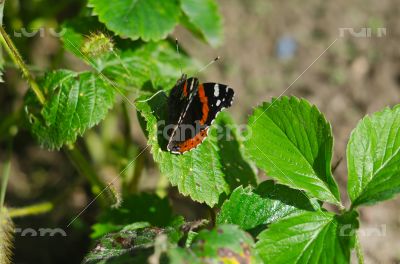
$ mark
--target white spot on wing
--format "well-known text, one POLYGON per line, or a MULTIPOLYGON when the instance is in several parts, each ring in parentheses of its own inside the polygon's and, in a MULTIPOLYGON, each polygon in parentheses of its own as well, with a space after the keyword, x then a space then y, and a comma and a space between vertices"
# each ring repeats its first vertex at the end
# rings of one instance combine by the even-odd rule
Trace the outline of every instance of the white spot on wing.
POLYGON ((221 104, 221 100, 217 100, 216 105, 217 106, 219 106, 221 104))
POLYGON ((218 97, 219 95, 219 85, 217 84, 215 84, 214 89, 214 96, 218 97))

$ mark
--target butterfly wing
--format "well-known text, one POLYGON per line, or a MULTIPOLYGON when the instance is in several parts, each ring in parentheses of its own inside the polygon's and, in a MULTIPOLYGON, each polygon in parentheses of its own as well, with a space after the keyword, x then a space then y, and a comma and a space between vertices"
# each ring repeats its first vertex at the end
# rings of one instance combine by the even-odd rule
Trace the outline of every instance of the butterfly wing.
POLYGON ((223 109, 231 106, 234 94, 233 90, 225 85, 214 83, 209 83, 199 84, 197 79, 193 78, 197 81, 194 85, 189 96, 189 101, 171 137, 167 148, 172 152, 177 154, 181 154, 198 146, 207 137, 208 128, 219 112, 223 109))
MULTIPOLYGON (((187 114, 188 107, 193 99, 195 94, 194 90, 196 90, 199 82, 197 78, 191 78, 187 79, 187 75, 183 74, 171 91, 168 100, 168 124, 173 125, 171 126, 176 126, 183 121, 183 117, 187 114)), ((171 131, 170 131, 169 135, 176 129, 175 128, 171 131)))
POLYGON ((202 104, 203 118, 202 122, 209 127, 214 119, 215 120, 217 114, 225 108, 229 108, 232 104, 234 97, 234 93, 233 89, 224 84, 214 83, 204 83, 202 84, 204 92, 203 94, 199 86, 199 92, 200 98, 205 97, 200 101, 205 102, 202 104))

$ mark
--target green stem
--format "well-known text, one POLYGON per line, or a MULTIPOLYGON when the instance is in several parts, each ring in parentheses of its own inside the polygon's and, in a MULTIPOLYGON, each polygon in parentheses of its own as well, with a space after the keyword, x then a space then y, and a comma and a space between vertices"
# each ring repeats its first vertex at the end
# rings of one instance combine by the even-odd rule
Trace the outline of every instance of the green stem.
MULTIPOLYGON (((84 156, 81 152, 76 146, 66 147, 63 148, 68 157, 74 165, 80 174, 86 178, 90 182, 92 194, 96 197, 103 191, 106 187, 103 183, 98 177, 96 173, 87 161, 84 156)), ((106 206, 114 203, 110 201, 112 196, 113 196, 109 189, 107 188, 104 194, 99 196, 98 199, 101 206, 106 206)))
POLYGON ((5 0, 0 0, 0 26, 4 25, 3 24, 3 20, 4 8, 5 0))
POLYGON ((23 217, 33 215, 43 214, 48 212, 52 210, 53 208, 53 204, 49 202, 44 202, 46 203, 42 203, 34 205, 24 207, 20 208, 8 208, 9 217, 12 218, 23 217))
POLYGON ((9 150, 8 158, 7 159, 4 165, 2 179, 0 195, 0 212, 2 211, 4 204, 7 187, 10 174, 11 162, 11 151, 9 150))
POLYGON ((363 252, 359 239, 358 233, 356 233, 355 240, 355 247, 358 260, 358 263, 360 264, 364 264, 364 257, 363 252))
POLYGON ((3 27, 1 25, 0 28, 0 41, 9 55, 13 61, 18 67, 22 72, 23 76, 26 78, 32 89, 36 95, 39 101, 42 105, 45 103, 45 98, 37 83, 35 81, 32 75, 23 61, 17 49, 11 39, 5 31, 3 27))

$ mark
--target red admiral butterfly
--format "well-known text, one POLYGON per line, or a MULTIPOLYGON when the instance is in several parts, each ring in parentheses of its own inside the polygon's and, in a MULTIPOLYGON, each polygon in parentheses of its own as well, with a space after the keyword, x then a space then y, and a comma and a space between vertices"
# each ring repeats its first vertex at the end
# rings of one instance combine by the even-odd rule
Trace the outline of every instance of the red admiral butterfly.
POLYGON ((186 74, 182 74, 181 78, 177 82, 171 91, 168 100, 169 124, 174 126, 168 142, 167 148, 171 153, 178 154, 182 154, 195 148, 202 143, 207 136, 209 128, 219 112, 224 108, 231 107, 235 91, 226 85, 217 83, 200 83, 198 79, 194 77, 188 78, 186 74))

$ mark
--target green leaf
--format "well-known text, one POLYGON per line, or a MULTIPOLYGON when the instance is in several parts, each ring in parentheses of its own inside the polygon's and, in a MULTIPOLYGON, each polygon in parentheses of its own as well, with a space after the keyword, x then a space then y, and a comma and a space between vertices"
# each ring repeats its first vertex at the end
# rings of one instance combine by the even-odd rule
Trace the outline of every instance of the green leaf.
POLYGON ((254 190, 250 187, 244 188, 241 186, 234 190, 230 196, 229 200, 225 201, 221 208, 221 210, 217 217, 217 224, 227 223, 239 225, 243 229, 248 230, 256 227, 260 225, 266 225, 277 221, 285 217, 303 212, 305 210, 313 211, 315 210, 313 206, 302 191, 289 188, 283 185, 275 184, 271 179, 260 184, 256 190, 254 190))
POLYGON ((165 123, 167 111, 167 97, 164 92, 160 92, 147 99, 143 98, 136 101, 136 106, 146 124, 145 130, 147 131, 148 139, 148 144, 152 147, 151 151, 155 161, 159 164, 161 172, 166 175, 173 186, 177 186, 181 194, 190 196, 193 200, 206 203, 211 206, 215 205, 218 201, 220 194, 229 192, 229 187, 226 181, 218 151, 219 151, 218 145, 216 141, 216 130, 212 128, 209 133, 209 135, 199 147, 182 155, 175 155, 166 151, 166 144, 167 138, 165 138, 162 124, 165 123))
POLYGON ((193 29, 199 32, 204 39, 210 44, 215 47, 221 44, 223 40, 223 34, 222 23, 220 14, 218 10, 218 5, 215 0, 180 0, 182 10, 186 16, 189 24, 189 29, 193 29))
POLYGON ((248 234, 241 230, 237 226, 231 225, 222 225, 210 231, 206 230, 201 231, 195 238, 189 249, 175 248, 170 249, 167 254, 169 257, 171 263, 250 263, 262 263, 257 253, 254 249, 254 243, 252 237, 248 234))
POLYGON ((104 80, 99 76, 90 72, 85 72, 79 73, 63 70, 52 72, 48 72, 39 84, 46 97, 46 102, 42 109, 36 114, 35 109, 39 103, 32 99, 32 96, 28 96, 27 101, 28 112, 30 112, 31 128, 32 132, 38 139, 40 144, 49 149, 59 149, 65 144, 75 143, 78 135, 82 135, 87 129, 92 127, 100 122, 106 115, 109 109, 113 106, 114 98, 114 91, 107 81, 104 80))
POLYGON ((100 21, 106 25, 108 29, 123 37, 128 37, 133 40, 141 38, 145 41, 155 41, 166 38, 168 33, 172 32, 178 22, 180 14, 181 14, 177 0, 162 1, 156 0, 123 0, 111 2, 107 0, 89 0, 89 6, 93 8, 94 14, 98 15, 100 21))
POLYGON ((166 243, 171 244, 175 244, 182 238, 183 234, 180 230, 180 228, 184 222, 179 221, 173 225, 163 228, 154 227, 138 228, 126 228, 119 232, 106 235, 99 240, 94 247, 84 259, 83 263, 147 263, 147 260, 154 251, 155 244, 158 237, 163 236, 167 237, 166 243))
POLYGON ((222 112, 218 114, 218 125, 220 129, 218 140, 218 145, 221 154, 220 157, 222 165, 222 169, 226 180, 232 190, 239 186, 246 186, 248 185, 257 186, 257 178, 255 170, 249 162, 249 159, 245 153, 243 141, 241 137, 241 133, 230 115, 226 112, 222 112))
POLYGON ((347 148, 347 159, 349 175, 348 186, 348 191, 353 207, 363 204, 373 204, 380 201, 392 198, 396 194, 400 192, 400 137, 399 133, 400 129, 400 105, 396 105, 393 109, 387 108, 361 120, 352 133, 347 148))
POLYGON ((116 231, 120 230, 127 225, 136 222, 148 223, 153 226, 163 227, 170 225, 174 219, 172 213, 172 209, 171 209, 167 198, 161 198, 154 194, 143 193, 139 195, 133 195, 124 198, 120 207, 116 208, 111 208, 103 212, 100 216, 98 222, 93 226, 94 232, 91 238, 97 238, 111 231, 116 231))
POLYGON ((320 264, 327 263, 349 263, 351 249, 354 248, 355 236, 355 231, 358 227, 357 213, 353 211, 342 216, 336 216, 331 213, 321 211, 317 212, 305 212, 299 215, 291 216, 271 225, 268 229, 262 232, 258 237, 259 240, 255 246, 265 264, 266 263, 284 264, 289 263, 316 263, 320 264))
POLYGON ((331 164, 333 141, 330 125, 316 107, 311 105, 305 100, 300 100, 294 97, 283 97, 270 103, 265 103, 261 106, 256 108, 248 123, 249 140, 244 144, 258 166, 266 171, 268 175, 289 186, 298 189, 305 190, 308 195, 330 203, 340 205, 340 197, 337 185, 331 173, 331 164))

